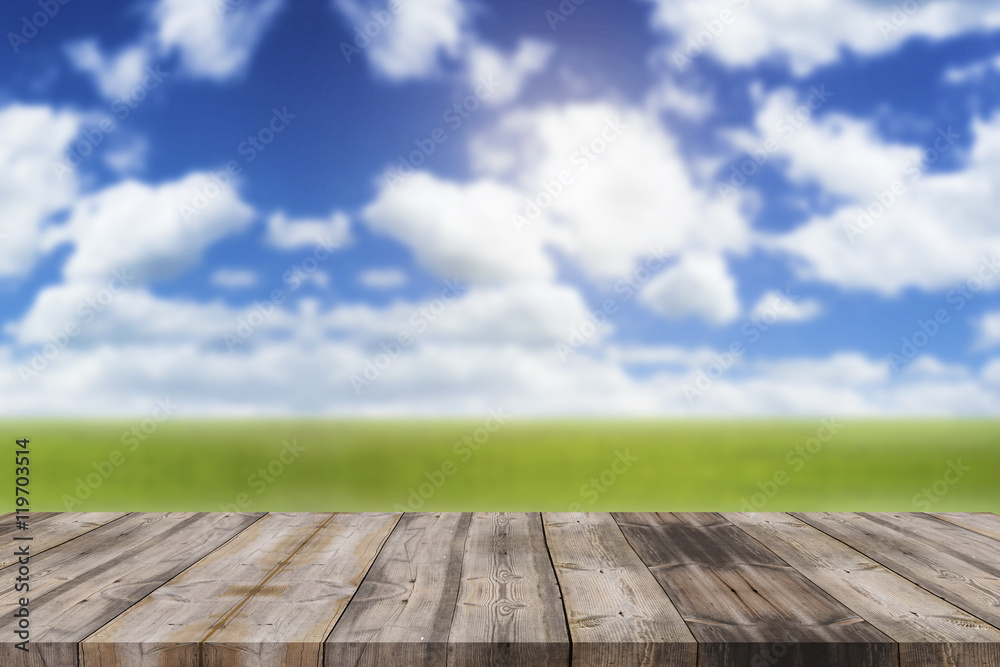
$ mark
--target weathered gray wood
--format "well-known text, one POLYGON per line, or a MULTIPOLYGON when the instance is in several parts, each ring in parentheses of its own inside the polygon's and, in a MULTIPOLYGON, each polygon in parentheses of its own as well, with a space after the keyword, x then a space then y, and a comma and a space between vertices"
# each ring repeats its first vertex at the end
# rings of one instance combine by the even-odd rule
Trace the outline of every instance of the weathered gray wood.
POLYGON ((546 547, 540 515, 536 513, 476 513, 472 517, 464 555, 463 571, 456 610, 449 639, 448 665, 497 665, 527 666, 565 664, 569 663, 569 642, 559 589, 546 547))
POLYGON ((909 536, 913 536, 933 544, 939 548, 975 564, 1000 565, 1000 541, 924 513, 886 513, 861 513, 866 517, 909 536))
POLYGON ((695 666, 697 662, 697 643, 673 604, 645 565, 628 543, 614 519, 608 513, 544 513, 543 518, 548 546, 562 592, 572 643, 572 663, 576 666, 598 667, 605 665, 695 666))
POLYGON ((898 664, 897 645, 888 637, 819 588, 769 550, 718 514, 622 514, 614 514, 626 537, 666 591, 699 642, 699 665, 750 665, 780 658, 783 664, 806 665, 877 665, 898 664))
POLYGON ((27 654, 14 648, 12 614, 22 593, 15 592, 13 583, 15 564, 0 571, 0 666, 76 664, 78 642, 147 595, 178 573, 215 549, 258 519, 260 515, 223 513, 209 514, 187 513, 159 514, 132 514, 104 525, 46 551, 30 561, 31 572, 30 609, 32 652, 27 654))
MULTIPOLYGON (((993 534, 998 517, 986 514, 574 514, 343 514, 334 516, 315 514, 56 514, 31 516, 31 654, 13 651, 13 610, 21 593, 12 590, 17 563, 0 570, 0 666, 81 664, 85 667, 324 665, 524 665, 573 664, 679 664, 696 665, 871 665, 1000 667, 1000 606, 1000 542, 993 534)), ((0 529, 11 545, 22 531, 0 529)), ((12 560, 13 546, 0 559, 12 560)))
MULTIPOLYGON (((1000 628, 1000 549, 995 547, 991 550, 955 535, 956 548, 947 545, 943 540, 933 539, 933 531, 917 530, 897 522, 886 521, 884 517, 849 513, 793 513, 795 517, 844 542, 888 568, 980 619, 1000 628), (969 548, 973 553, 960 553, 957 548, 969 548)), ((942 532, 953 528, 975 538, 989 539, 939 520, 937 524, 942 532)))
MULTIPOLYGON (((93 512, 91 513, 53 513, 41 519, 36 516, 31 516, 28 531, 15 530, 9 539, 17 545, 15 538, 30 536, 30 553, 35 556, 45 551, 127 515, 124 513, 107 513, 93 512)), ((0 568, 6 567, 16 561, 15 548, 0 553, 0 568)))
POLYGON ((278 665, 321 667, 323 644, 400 515, 396 513, 338 514, 270 513, 86 639, 81 645, 83 667, 140 667, 168 665, 202 664, 217 667, 267 667, 278 665))
POLYGON ((778 513, 723 513, 724 517, 751 535, 818 586, 900 644, 900 663, 902 667, 959 664, 977 665, 1000 664, 1000 631, 943 600, 901 576, 889 570, 840 541, 789 515, 778 513))
POLYGON ((1000 516, 990 513, 931 513, 931 515, 940 519, 973 531, 996 540, 1000 540, 1000 516))
MULTIPOLYGON (((16 513, 7 513, 0 516, 0 536, 15 533, 20 534, 25 532, 18 529, 16 522, 16 513)), ((30 512, 28 515, 28 522, 29 528, 26 534, 31 534, 41 522, 51 517, 57 517, 61 513, 53 512, 30 512)))
POLYGON ((325 667, 353 666, 446 665, 447 646, 459 590, 466 540, 472 515, 468 513, 409 513, 404 515, 386 542, 351 602, 338 621, 325 646, 325 667))

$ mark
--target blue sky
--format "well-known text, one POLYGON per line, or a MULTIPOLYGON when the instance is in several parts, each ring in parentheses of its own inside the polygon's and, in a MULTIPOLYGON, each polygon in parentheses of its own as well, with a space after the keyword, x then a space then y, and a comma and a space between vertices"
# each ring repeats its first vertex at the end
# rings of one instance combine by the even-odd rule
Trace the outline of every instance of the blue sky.
POLYGON ((1000 113, 1000 11, 976 2, 820 2, 791 6, 776 0, 573 2, 182 0, 8 3, 0 11, 5 38, 0 84, 0 408, 6 414, 141 414, 168 396, 190 414, 469 414, 502 407, 516 414, 771 415, 818 414, 995 414, 1000 403, 1000 113))

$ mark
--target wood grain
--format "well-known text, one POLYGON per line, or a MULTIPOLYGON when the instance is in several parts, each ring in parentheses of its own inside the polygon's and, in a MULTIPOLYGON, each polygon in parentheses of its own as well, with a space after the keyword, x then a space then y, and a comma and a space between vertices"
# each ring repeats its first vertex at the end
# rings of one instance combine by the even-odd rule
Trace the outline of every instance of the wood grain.
POLYGON ((448 664, 472 666, 487 665, 523 666, 569 664, 569 641, 559 588, 546 547, 540 514, 476 513, 472 517, 463 560, 463 570, 457 605, 449 639, 448 664))
MULTIPOLYGON (((795 517, 844 542, 881 564, 980 619, 996 627, 1000 627, 1000 549, 994 547, 992 552, 981 544, 974 544, 974 554, 960 553, 936 538, 928 541, 927 536, 933 537, 933 531, 915 531, 875 515, 867 515, 848 513, 793 513, 795 517)), ((938 520, 938 526, 943 532, 954 526, 938 520)), ((989 539, 969 531, 963 531, 970 536, 984 540, 989 539)), ((963 541, 956 537, 958 544, 963 541)))
POLYGON ((920 667, 932 665, 1000 665, 1000 631, 923 589, 916 584, 889 570, 840 541, 786 514, 776 513, 723 513, 724 517, 756 539, 818 586, 900 644, 900 666, 905 667, 920 667))
MULTIPOLYGON (((13 545, 0 556, 0 637, 0 666, 149 667, 229 667, 369 665, 587 665, 792 666, 1000 667, 1000 516, 968 513, 769 513, 753 514, 677 513, 488 513, 356 514, 36 513, 31 515, 31 654, 14 650, 14 609, 24 594, 13 589, 18 570, 13 545)), ((21 534, 7 515, 7 545, 21 534)))
MULTIPOLYGON (((31 517, 28 531, 18 531, 10 537, 13 543, 15 537, 30 537, 30 552, 34 556, 127 515, 124 513, 110 513, 93 512, 89 513, 53 513, 40 521, 35 514, 31 517)), ((16 561, 15 550, 11 549, 0 554, 0 568, 6 567, 16 561)))
POLYGON ((903 534, 915 537, 937 546, 941 549, 975 564, 1000 565, 1000 541, 924 513, 881 513, 861 513, 871 520, 893 528, 903 534))
POLYGON ((79 642, 200 558, 207 555, 259 518, 255 514, 146 513, 132 514, 104 525, 31 558, 30 620, 33 653, 27 654, 13 647, 13 610, 21 594, 14 590, 13 583, 15 564, 0 570, 0 664, 6 666, 75 664, 79 642))
POLYGON ((769 664, 772 659, 795 665, 875 665, 898 664, 897 645, 877 629, 815 585, 779 557, 718 514, 640 514, 614 514, 626 537, 673 601, 699 643, 699 665, 734 665, 769 664))
POLYGON ((407 513, 398 523, 327 641, 325 655, 325 667, 354 666, 445 665, 447 661, 447 646, 459 591, 466 542, 472 515, 468 513, 407 513))
POLYGON ((1000 516, 989 513, 931 513, 932 516, 986 536, 996 540, 1000 540, 1000 516))
MULTIPOLYGON (((16 533, 26 532, 18 530, 16 523, 16 513, 7 513, 0 516, 0 536, 16 533)), ((29 530, 26 533, 31 534, 42 521, 51 517, 58 517, 62 513, 54 512, 29 512, 28 517, 29 530)))
POLYGON ((697 660, 697 643, 675 607, 651 573, 628 543, 614 519, 608 513, 544 513, 543 518, 548 546, 562 592, 572 643, 573 665, 586 666, 618 665, 623 666, 654 665, 695 667, 697 660))
POLYGON ((342 514, 270 513, 98 631, 80 645, 83 667, 143 667, 200 664, 222 667, 288 665, 320 667, 323 644, 400 515, 396 513, 342 514))

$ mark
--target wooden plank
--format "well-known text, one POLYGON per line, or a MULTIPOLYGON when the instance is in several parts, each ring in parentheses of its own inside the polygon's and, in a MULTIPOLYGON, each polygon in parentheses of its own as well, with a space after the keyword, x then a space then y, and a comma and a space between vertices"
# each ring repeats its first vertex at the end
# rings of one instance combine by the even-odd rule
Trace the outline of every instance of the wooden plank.
POLYGON ((227 513, 177 513, 145 514, 130 515, 104 525, 31 558, 30 618, 33 653, 27 654, 14 648, 12 614, 19 597, 25 594, 14 591, 14 564, 0 571, 0 664, 6 666, 76 664, 78 642, 141 599, 182 570, 213 550, 258 519, 260 515, 227 513))
POLYGON ((202 664, 220 667, 288 665, 320 667, 323 644, 401 514, 395 513, 341 514, 297 513, 270 513, 86 639, 81 645, 82 666, 118 667, 202 664))
POLYGON ((860 513, 865 517, 908 535, 913 536, 933 544, 940 549, 976 564, 1000 565, 1000 541, 994 539, 924 513, 860 513))
MULTIPOLYGON (((35 515, 31 517, 31 522, 27 531, 18 531, 10 538, 28 536, 32 538, 30 542, 30 553, 34 556, 127 515, 127 513, 114 513, 91 512, 87 513, 54 513, 42 520, 37 520, 35 515)), ((12 549, 5 553, 0 553, 0 568, 6 567, 18 560, 12 549)))
POLYGON ((559 589, 546 547, 540 514, 536 513, 476 513, 472 517, 464 555, 463 571, 458 600, 449 639, 448 664, 474 666, 483 665, 508 665, 519 666, 569 664, 569 642, 559 589))
POLYGON ((697 643, 668 596, 629 544, 614 519, 608 513, 544 513, 543 518, 548 547, 561 589, 572 642, 572 664, 580 667, 657 665, 694 667, 697 662, 697 643))
POLYGON ((25 532, 30 535, 40 523, 45 520, 59 515, 61 513, 53 512, 30 512, 28 515, 28 521, 29 527, 28 531, 19 531, 16 524, 16 513, 8 513, 0 516, 0 536, 18 532, 18 533, 25 532))
POLYGON ((1000 540, 1000 516, 989 513, 931 513, 931 515, 940 519, 973 531, 996 540, 1000 540))
MULTIPOLYGON (((1000 549, 993 548, 992 554, 981 545, 975 545, 976 554, 962 554, 935 539, 928 541, 927 536, 876 518, 878 516, 849 513, 792 513, 795 517, 842 541, 888 568, 980 619, 1000 629, 1000 549)), ((951 524, 938 522, 942 531, 947 530, 951 524)), ((963 531, 971 536, 988 540, 970 531, 963 531)), ((964 529, 954 527, 958 532, 964 529)))
POLYGON ((821 588, 900 644, 900 663, 902 667, 922 667, 926 665, 1000 665, 1000 631, 932 594, 901 576, 889 570, 840 541, 786 514, 776 513, 724 513, 724 517, 748 533, 821 588))
POLYGON ((325 667, 357 665, 446 665, 448 640, 458 596, 466 541, 472 514, 468 513, 407 513, 402 517, 379 554, 354 597, 336 625, 326 644, 325 667))
POLYGON ((626 514, 614 514, 626 537, 671 598, 699 643, 699 665, 731 665, 772 664, 780 658, 781 664, 808 665, 882 665, 898 663, 897 646, 888 637, 815 585, 769 550, 717 514, 626 514))

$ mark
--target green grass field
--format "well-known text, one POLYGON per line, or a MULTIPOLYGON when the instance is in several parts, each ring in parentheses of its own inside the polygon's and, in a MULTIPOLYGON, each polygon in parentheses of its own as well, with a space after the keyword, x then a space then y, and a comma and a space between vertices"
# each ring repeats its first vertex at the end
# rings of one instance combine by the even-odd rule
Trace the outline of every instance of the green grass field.
MULTIPOLYGON (((675 511, 801 510, 806 511, 1000 511, 1000 421, 837 421, 834 432, 823 429, 819 418, 790 421, 631 421, 620 420, 508 421, 491 433, 481 421, 424 421, 410 420, 168 421, 161 424, 142 422, 2 421, 0 425, 10 449, 3 472, 13 488, 15 438, 30 437, 32 511, 219 511, 224 508, 251 511, 377 511, 403 507, 414 510, 675 511)), ((9 489, 5 511, 13 509, 13 489, 9 489)))

